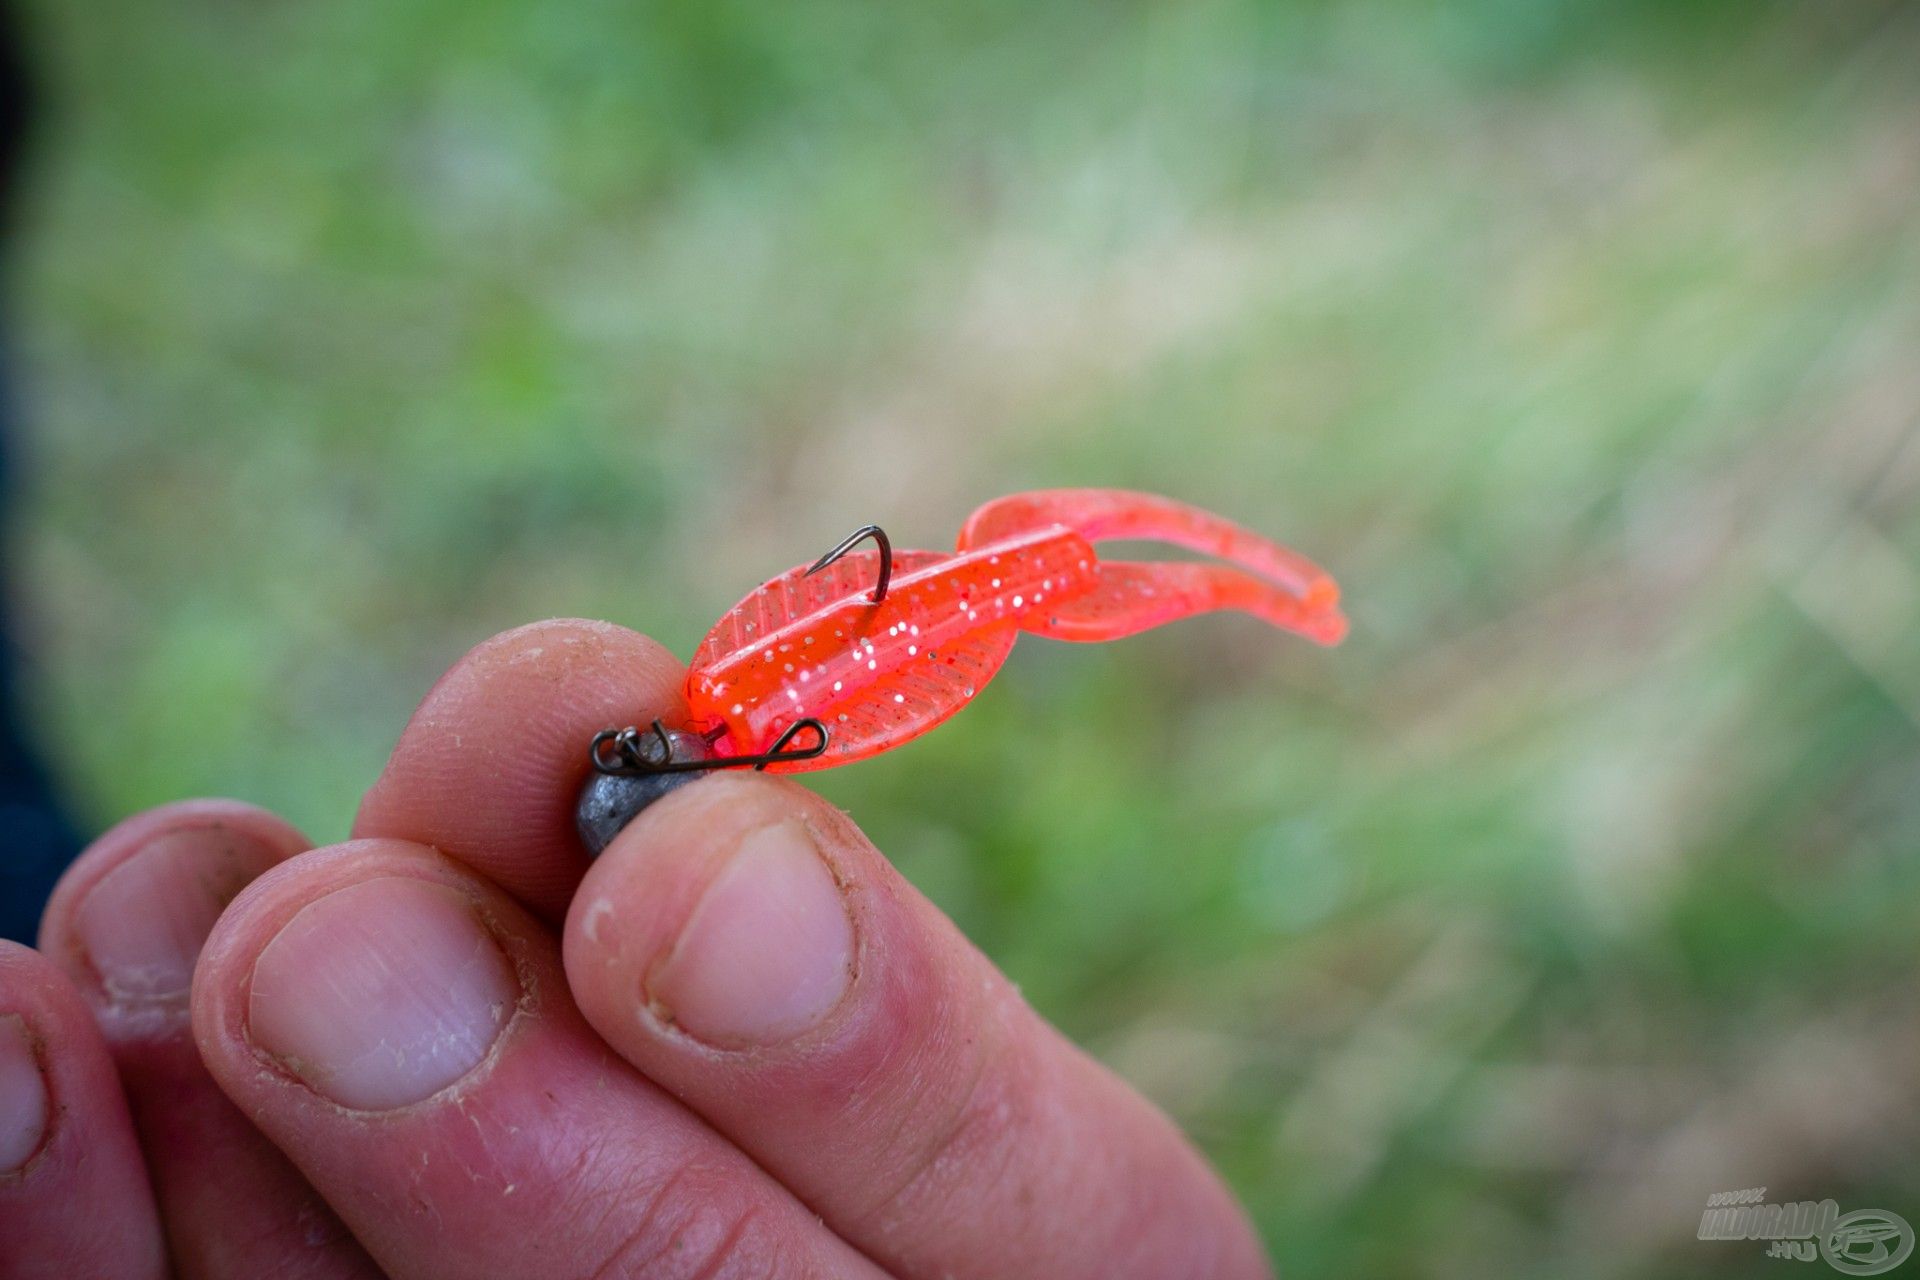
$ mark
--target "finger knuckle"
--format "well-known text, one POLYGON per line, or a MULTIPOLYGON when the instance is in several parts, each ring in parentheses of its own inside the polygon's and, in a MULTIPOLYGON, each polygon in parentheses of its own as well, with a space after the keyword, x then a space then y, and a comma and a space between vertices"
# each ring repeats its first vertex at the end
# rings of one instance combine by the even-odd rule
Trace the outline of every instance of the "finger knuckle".
POLYGON ((761 1204, 741 1187, 738 1173, 695 1163, 683 1165, 624 1200, 635 1209, 633 1218, 615 1230, 614 1244, 590 1275, 590 1280, 750 1280, 799 1276, 787 1242, 761 1204))
POLYGON ((1026 1164, 1018 1157, 1023 1136, 1032 1129, 1032 1088, 1021 1065, 1025 1057, 996 1039, 977 1038, 944 1088, 931 1090, 899 1125, 889 1158, 882 1160, 862 1220, 883 1235, 899 1224, 914 1222, 930 1213, 945 1217, 967 1188, 985 1186, 1008 1190, 1009 1181, 1021 1177, 1026 1164))

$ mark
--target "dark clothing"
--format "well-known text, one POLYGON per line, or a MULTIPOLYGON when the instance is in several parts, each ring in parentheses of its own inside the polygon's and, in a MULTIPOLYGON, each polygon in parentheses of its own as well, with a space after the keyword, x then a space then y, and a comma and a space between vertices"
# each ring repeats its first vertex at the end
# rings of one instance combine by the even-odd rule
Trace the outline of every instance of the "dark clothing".
MULTIPOLYGON (((48 774, 30 746, 19 694, 19 663, 12 623, 12 600, 0 582, 0 937, 31 943, 47 894, 80 847, 80 837, 57 799, 48 774)), ((18 22, 10 5, 0 5, 0 241, 11 232, 32 96, 18 22)), ((12 567, 4 553, 13 515, 9 450, 19 406, 5 360, 4 328, 0 328, 0 570, 12 567)))

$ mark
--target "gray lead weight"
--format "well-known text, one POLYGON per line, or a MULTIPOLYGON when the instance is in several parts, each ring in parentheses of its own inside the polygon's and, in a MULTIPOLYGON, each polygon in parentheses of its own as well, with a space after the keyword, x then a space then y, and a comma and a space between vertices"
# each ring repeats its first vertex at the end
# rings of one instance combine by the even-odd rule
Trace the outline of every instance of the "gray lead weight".
POLYGON ((576 828, 590 855, 596 858, 640 811, 667 793, 704 775, 698 771, 647 773, 646 767, 708 758, 706 743, 699 736, 680 730, 667 730, 665 735, 670 748, 670 760, 663 760, 658 736, 650 732, 633 735, 632 744, 639 757, 632 767, 609 771, 595 755, 596 767, 578 798, 575 814, 576 828))
POLYGON ((666 793, 705 775, 695 772, 644 774, 612 774, 595 772, 581 792, 575 814, 577 830, 590 855, 597 857, 638 813, 666 793))

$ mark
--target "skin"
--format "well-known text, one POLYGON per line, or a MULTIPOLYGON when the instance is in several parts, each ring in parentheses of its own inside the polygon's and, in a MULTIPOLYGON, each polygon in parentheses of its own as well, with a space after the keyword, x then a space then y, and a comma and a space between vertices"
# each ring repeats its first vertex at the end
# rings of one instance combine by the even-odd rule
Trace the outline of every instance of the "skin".
POLYGON ((275 817, 226 801, 173 806, 122 823, 79 859, 50 903, 38 951, 0 949, 0 1017, 19 1016, 52 1099, 33 1157, 0 1177, 0 1276, 720 1277, 1185 1277, 1251 1280, 1271 1274, 1240 1208, 1164 1117, 1052 1029, 840 813, 792 781, 740 772, 704 778, 656 802, 590 864, 570 828, 588 738, 604 725, 680 716, 684 669, 651 639, 602 624, 558 620, 496 636, 462 659, 428 694, 364 802, 350 842, 316 851, 275 817), (127 963, 184 946, 185 968, 127 963))

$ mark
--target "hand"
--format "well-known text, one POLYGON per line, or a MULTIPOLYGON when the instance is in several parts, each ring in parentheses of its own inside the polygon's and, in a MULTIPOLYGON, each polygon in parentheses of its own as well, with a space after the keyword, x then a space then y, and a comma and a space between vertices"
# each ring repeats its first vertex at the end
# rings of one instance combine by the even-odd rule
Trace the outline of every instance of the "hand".
POLYGON ((605 725, 675 718, 683 670, 654 641, 607 625, 565 621, 523 627, 480 645, 434 686, 362 805, 351 842, 316 851, 278 818, 228 801, 173 805, 122 823, 77 860, 49 904, 39 950, 0 949, 0 1194, 0 1277, 534 1277, 1130 1278, 1250 1280, 1270 1274, 1239 1207, 1163 1116, 1039 1019, 1004 977, 833 808, 793 782, 747 772, 719 773, 666 795, 589 864, 571 828, 588 739, 605 725))

